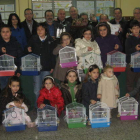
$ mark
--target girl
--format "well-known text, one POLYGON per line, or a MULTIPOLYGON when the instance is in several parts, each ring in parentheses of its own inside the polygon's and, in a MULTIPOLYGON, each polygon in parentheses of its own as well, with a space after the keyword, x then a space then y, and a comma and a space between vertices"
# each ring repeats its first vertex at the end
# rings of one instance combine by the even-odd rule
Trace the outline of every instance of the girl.
POLYGON ((41 23, 37 26, 37 35, 33 36, 32 37, 29 42, 28 45, 28 49, 27 47, 28 53, 32 53, 31 52, 35 54, 40 56, 41 64, 42 68, 40 74, 38 76, 34 76, 33 78, 34 82, 34 92, 36 96, 36 101, 39 95, 39 90, 40 92, 42 82, 45 76, 48 75, 53 72, 53 71, 55 64, 55 57, 52 52, 55 46, 54 41, 50 35, 48 34, 47 27, 41 23))
MULTIPOLYGON (((15 64, 17 67, 16 75, 19 76, 20 76, 20 58, 22 57, 23 53, 19 43, 17 42, 16 38, 12 37, 11 35, 11 31, 9 26, 5 25, 1 27, 0 34, 1 34, 0 39, 0 55, 7 54, 12 56, 15 57, 15 64)), ((7 76, 2 76, 4 77, 0 77, 0 79, 1 89, 5 88, 5 87, 7 84, 9 77, 7 76)))
POLYGON ((86 114, 89 118, 89 106, 90 104, 94 104, 96 103, 98 99, 97 98, 97 93, 98 83, 99 71, 99 67, 96 65, 91 65, 88 70, 88 74, 87 72, 86 77, 82 86, 82 102, 86 108, 86 114))
MULTIPOLYGON (((28 108, 24 103, 24 99, 25 99, 24 95, 20 93, 19 95, 17 92, 13 98, 13 101, 7 104, 6 107, 7 108, 17 107, 24 110, 26 112, 28 112, 28 108)), ((24 112, 25 117, 24 115, 26 123, 28 127, 34 127, 35 125, 35 123, 31 122, 31 120, 29 116, 25 113, 24 112)), ((19 110, 17 110, 17 114, 18 112, 20 114, 19 110)), ((7 121, 7 119, 3 121, 3 122, 7 121)), ((15 121, 14 119, 13 122, 15 121)), ((10 121, 12 121, 11 119, 10 121)), ((16 121, 15 123, 17 123, 16 121)))
MULTIPOLYGON (((110 109, 116 108, 117 107, 117 103, 116 100, 118 99, 119 93, 119 84, 118 80, 114 74, 113 73, 113 68, 111 66, 107 65, 108 66, 104 67, 103 72, 103 74, 101 74, 101 79, 99 81, 97 94, 97 98, 102 100, 100 101, 103 102, 107 104, 110 109)), ((110 114, 110 119, 111 117, 111 112, 110 114)))
MULTIPOLYGON (((58 44, 56 48, 53 50, 53 54, 56 55, 60 54, 59 53, 59 50, 65 47, 66 46, 68 46, 72 47, 73 46, 72 39, 71 35, 69 33, 65 32, 63 32, 60 37, 60 43, 62 44, 58 44)), ((64 82, 66 73, 67 72, 69 68, 61 68, 60 63, 60 58, 58 57, 54 71, 53 76, 55 78, 59 80, 64 82)))
POLYGON ((101 56, 103 64, 104 67, 105 65, 105 64, 107 60, 107 53, 114 50, 114 49, 117 50, 121 51, 122 50, 122 46, 117 36, 113 35, 111 35, 111 33, 110 26, 105 22, 101 22, 103 23, 99 23, 97 27, 97 33, 99 37, 96 38, 96 40, 100 48, 101 52, 101 56))
POLYGON ((61 91, 55 86, 54 79, 50 76, 46 76, 43 81, 42 89, 40 90, 40 94, 37 100, 37 104, 38 108, 42 109, 43 108, 47 105, 46 104, 50 105, 57 108, 58 112, 59 117, 60 116, 62 111, 64 108, 64 100, 63 100, 61 91))
POLYGON ((76 53, 79 58, 79 62, 77 63, 79 63, 77 67, 77 69, 82 69, 81 64, 82 66, 81 56, 82 54, 90 52, 93 52, 97 54, 100 54, 100 49, 97 43, 94 39, 94 37, 91 29, 87 27, 88 28, 85 28, 83 29, 81 38, 76 39, 75 42, 76 53))
POLYGON ((2 123, 2 114, 5 109, 6 109, 6 105, 10 102, 14 100, 13 99, 17 92, 18 94, 20 91, 20 79, 16 76, 11 76, 13 77, 9 78, 9 81, 5 89, 3 89, 1 94, 0 95, 0 123, 2 123))
POLYGON ((20 19, 19 18, 17 14, 15 13, 11 13, 9 16, 8 22, 8 26, 10 27, 12 32, 12 36, 16 37, 17 41, 20 43, 22 50, 24 50, 27 44, 26 37, 24 30, 25 29, 21 27, 20 19))
POLYGON ((65 105, 67 105, 71 103, 76 101, 77 102, 81 103, 82 101, 82 95, 81 91, 82 93, 81 87, 82 87, 79 81, 77 71, 73 69, 69 69, 71 70, 68 70, 66 74, 64 83, 61 83, 61 89, 63 96, 65 105))

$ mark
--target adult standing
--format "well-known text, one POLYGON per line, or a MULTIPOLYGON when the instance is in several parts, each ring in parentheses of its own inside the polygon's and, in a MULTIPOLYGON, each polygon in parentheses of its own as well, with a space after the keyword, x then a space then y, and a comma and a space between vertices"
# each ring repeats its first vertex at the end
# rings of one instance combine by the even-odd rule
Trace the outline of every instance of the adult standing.
POLYGON ((21 23, 23 28, 24 28, 27 40, 27 43, 29 41, 32 36, 32 35, 36 35, 37 33, 37 24, 38 24, 33 18, 33 10, 29 8, 25 9, 24 12, 25 20, 21 23))
POLYGON ((120 24, 121 27, 120 27, 119 31, 115 33, 116 37, 117 35, 120 40, 123 46, 123 52, 125 52, 125 42, 127 30, 127 22, 122 16, 122 9, 120 8, 115 8, 114 11, 114 16, 115 18, 111 20, 110 19, 110 23, 115 24, 120 24))
POLYGON ((24 28, 21 27, 20 19, 19 18, 17 14, 13 13, 12 12, 9 16, 8 22, 8 26, 10 27, 12 32, 12 36, 16 37, 17 40, 20 44, 22 48, 22 50, 24 50, 27 44, 26 36, 25 33, 24 28))

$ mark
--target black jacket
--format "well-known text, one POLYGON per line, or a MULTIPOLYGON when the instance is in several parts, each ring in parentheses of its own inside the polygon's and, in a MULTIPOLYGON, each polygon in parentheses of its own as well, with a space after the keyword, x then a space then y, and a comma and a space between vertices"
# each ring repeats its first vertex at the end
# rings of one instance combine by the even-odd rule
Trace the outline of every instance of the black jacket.
POLYGON ((27 24, 26 20, 25 19, 22 23, 21 21, 21 24, 24 29, 27 40, 27 43, 29 41, 32 36, 32 35, 36 35, 37 33, 37 27, 38 23, 33 19, 33 21, 32 34, 30 31, 27 24))
POLYGON ((2 47, 5 47, 6 49, 6 54, 10 55, 15 57, 15 65, 18 67, 17 72, 20 72, 21 58, 23 56, 23 52, 21 47, 17 40, 16 39, 16 38, 11 36, 10 41, 9 42, 5 42, 1 36, 0 37, 0 55, 4 54, 2 52, 2 47))
POLYGON ((83 83, 82 88, 82 102, 86 108, 88 108, 90 104, 90 100, 93 100, 98 101, 97 96, 98 81, 97 79, 96 82, 94 82, 90 79, 87 81, 89 82, 83 83))
POLYGON ((57 19, 56 23, 58 23, 62 25, 62 28, 64 28, 65 26, 66 32, 70 32, 71 23, 65 19, 62 23, 57 17, 57 19))
POLYGON ((131 54, 137 51, 135 47, 139 44, 140 44, 140 37, 138 38, 134 36, 129 36, 126 40, 125 44, 126 56, 126 62, 129 63, 130 63, 131 59, 130 61, 131 57, 131 54))
POLYGON ((28 44, 28 47, 32 47, 32 53, 33 53, 40 56, 42 68, 41 71, 51 71, 49 70, 54 69, 55 65, 55 61, 56 59, 52 52, 53 52, 53 50, 55 47, 56 46, 53 39, 48 35, 44 42, 41 41, 38 35, 35 35, 34 37, 33 35, 28 44))
MULTIPOLYGON (((62 83, 61 86, 60 91, 61 89, 62 95, 64 99, 65 106, 71 103, 72 103, 72 99, 69 87, 68 88, 68 84, 66 84, 62 83)), ((82 101, 82 92, 81 88, 82 88, 81 84, 75 86, 75 90, 77 91, 75 94, 75 96, 76 102, 81 103, 82 101)))

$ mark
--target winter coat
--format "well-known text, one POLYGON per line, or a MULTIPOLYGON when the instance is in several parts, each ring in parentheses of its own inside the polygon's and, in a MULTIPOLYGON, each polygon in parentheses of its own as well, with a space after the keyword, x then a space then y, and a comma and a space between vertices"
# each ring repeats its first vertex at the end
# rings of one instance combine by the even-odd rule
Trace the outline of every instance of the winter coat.
MULTIPOLYGON (((60 89, 62 93, 62 95, 64 99, 65 106, 71 103, 72 103, 72 99, 70 91, 70 87, 69 89, 68 84, 61 83, 61 88, 60 89)), ((81 103, 82 101, 82 88, 81 90, 82 86, 81 84, 78 85, 76 85, 74 89, 75 93, 75 96, 76 102, 81 103)))
POLYGON ((24 29, 27 41, 28 42, 32 36, 32 35, 36 35, 37 33, 37 27, 38 23, 33 19, 32 32, 32 34, 30 31, 27 24, 26 19, 22 22, 21 23, 21 24, 24 29))
POLYGON ((49 100, 50 101, 50 105, 54 107, 57 106, 58 114, 59 115, 61 115, 62 110, 63 112, 64 106, 64 99, 63 99, 61 91, 56 87, 55 86, 53 87, 49 90, 45 88, 44 88, 40 90, 40 94, 37 100, 37 105, 39 109, 40 105, 44 103, 44 100, 49 100))
POLYGON ((118 85, 118 80, 114 74, 111 78, 110 78, 106 76, 103 74, 101 74, 101 79, 99 80, 97 94, 101 94, 101 102, 103 102, 107 104, 109 106, 107 107, 115 108, 117 107, 116 98, 116 96, 119 96, 119 92, 116 88, 118 85))
POLYGON ((83 103, 85 107, 89 109, 90 101, 90 100, 94 100, 97 101, 100 99, 97 99, 97 92, 98 84, 98 80, 95 81, 95 82, 91 79, 90 79, 85 83, 83 83, 82 88, 82 103, 83 103))
POLYGON ((83 69, 81 67, 82 63, 82 59, 81 55, 85 53, 92 52, 97 53, 95 54, 100 54, 100 52, 101 54, 100 49, 96 41, 93 41, 93 42, 89 40, 89 41, 84 38, 80 39, 82 38, 79 38, 75 40, 75 43, 76 53, 79 58, 77 69, 83 69), (88 47, 92 47, 94 49, 92 51, 88 51, 88 47))
POLYGON ((12 33, 12 36, 14 36, 20 44, 22 49, 24 50, 27 45, 27 42, 25 33, 24 28, 21 28, 17 27, 16 30, 13 26, 11 29, 12 33))
POLYGON ((32 53, 33 53, 40 56, 41 64, 42 68, 41 71, 51 71, 49 70, 54 69, 55 65, 55 63, 56 57, 52 54, 54 53, 52 53, 55 46, 54 40, 49 36, 48 35, 44 42, 41 41, 38 35, 35 35, 34 37, 33 35, 29 42, 28 44, 29 45, 27 46, 32 48, 32 53))
POLYGON ((131 59, 131 54, 137 51, 135 47, 139 44, 140 44, 140 37, 136 37, 131 35, 126 39, 125 45, 126 55, 126 62, 129 63, 130 63, 131 59))
POLYGON ((17 67, 17 72, 20 72, 21 59, 20 58, 22 57, 23 53, 22 49, 20 45, 17 41, 16 38, 11 36, 10 41, 9 42, 5 42, 1 36, 0 39, 0 55, 3 55, 2 51, 2 47, 5 47, 6 49, 6 54, 10 55, 14 57, 15 57, 14 61, 15 59, 15 64, 17 67))
MULTIPOLYGON (((66 72, 71 68, 62 68, 60 65, 60 60, 59 56, 58 56, 55 68, 53 73, 53 77, 61 81, 64 81, 65 80, 66 72)), ((60 44, 53 50, 53 54, 55 55, 59 55, 59 50, 65 47, 60 46, 62 45, 60 44)), ((72 47, 72 44, 67 45, 70 46, 72 47)))
POLYGON ((113 35, 108 35, 105 37, 101 37, 101 36, 96 38, 96 42, 97 42, 101 51, 101 57, 103 64, 104 67, 105 65, 105 64, 107 61, 107 53, 108 53, 114 50, 115 45, 118 44, 119 46, 118 52, 119 51, 123 50, 122 49, 122 46, 120 42, 120 41, 117 36, 113 35))

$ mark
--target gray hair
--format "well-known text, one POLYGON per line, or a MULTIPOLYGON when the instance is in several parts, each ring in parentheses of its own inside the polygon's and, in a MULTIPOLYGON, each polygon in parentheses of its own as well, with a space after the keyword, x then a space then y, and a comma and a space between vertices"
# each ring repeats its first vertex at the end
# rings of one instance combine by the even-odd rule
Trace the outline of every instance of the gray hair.
POLYGON ((133 11, 134 14, 135 10, 139 10, 140 12, 140 7, 136 7, 133 11))
POLYGON ((86 15, 88 18, 88 14, 84 12, 83 11, 80 15, 80 19, 83 15, 86 15))
POLYGON ((58 10, 58 14, 60 10, 61 10, 65 11, 66 10, 62 8, 58 10))
POLYGON ((73 6, 72 5, 69 9, 70 12, 71 8, 75 8, 78 12, 78 9, 75 7, 73 6))

